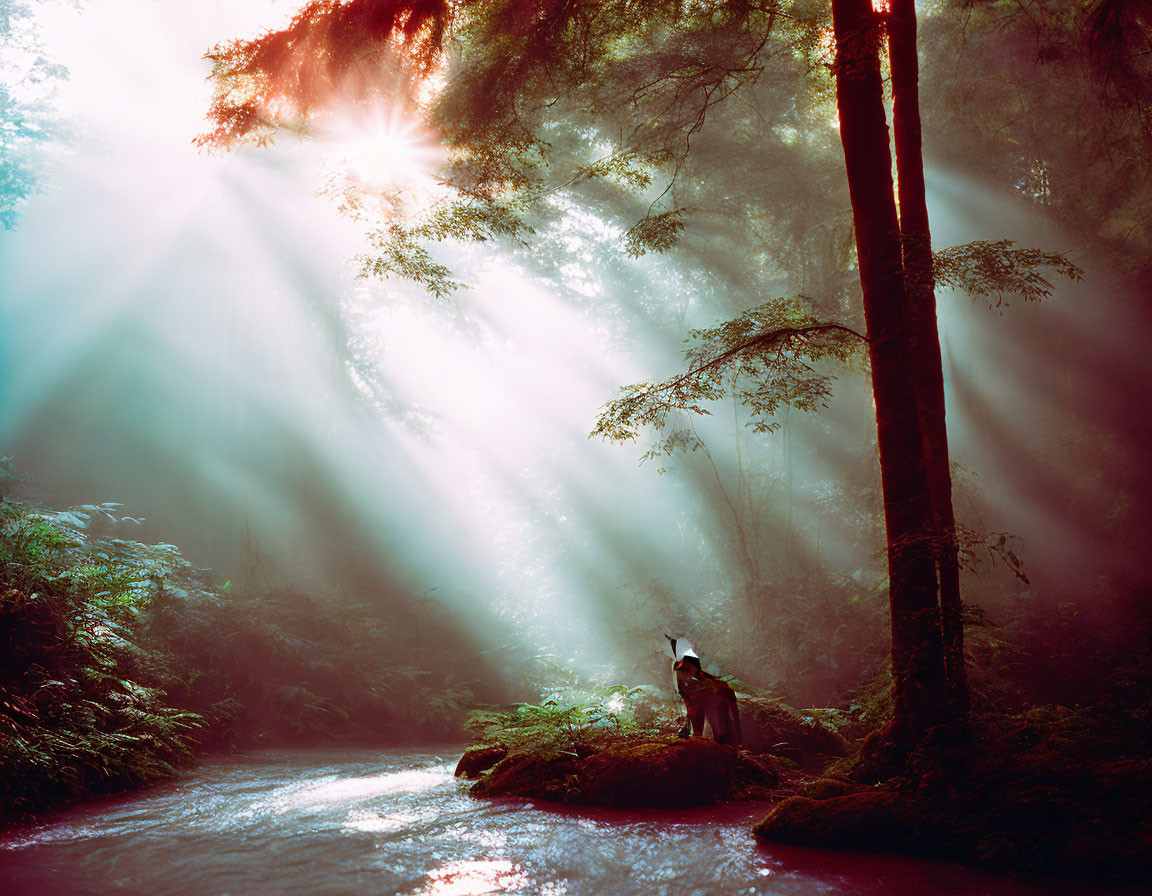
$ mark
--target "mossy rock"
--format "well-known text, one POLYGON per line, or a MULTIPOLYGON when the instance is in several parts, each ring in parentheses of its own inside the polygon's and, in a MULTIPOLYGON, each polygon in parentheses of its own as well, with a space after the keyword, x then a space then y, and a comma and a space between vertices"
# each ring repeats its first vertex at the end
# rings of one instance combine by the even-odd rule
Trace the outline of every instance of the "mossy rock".
POLYGON ((1095 763, 1078 755, 1093 744, 1074 741, 1063 743, 1041 738, 1036 745, 1018 752, 1004 752, 1000 740, 930 762, 920 755, 921 767, 909 766, 902 777, 890 781, 881 789, 830 776, 807 786, 807 796, 787 799, 776 806, 754 831, 765 839, 821 848, 937 855, 1016 873, 1085 874, 1145 880, 1152 871, 1152 759, 1124 757, 1095 763))
POLYGON ((490 745, 480 744, 469 746, 461 758, 455 770, 455 776, 467 779, 474 779, 495 766, 508 755, 508 749, 501 745, 490 745))
POLYGON ((551 759, 530 755, 507 756, 496 765, 489 774, 476 782, 470 792, 475 795, 498 796, 518 796, 557 802, 578 802, 579 789, 575 780, 577 758, 568 756, 551 759))
POLYGON ((711 804, 725 797, 732 791, 735 781, 737 749, 700 738, 689 738, 666 742, 655 741, 615 745, 585 760, 579 771, 580 801, 600 805, 661 808, 711 804))
POLYGON ((719 801, 732 794, 736 784, 737 750, 704 738, 616 742, 586 756, 569 755, 553 758, 522 754, 506 756, 473 786, 472 794, 490 796, 518 796, 568 803, 638 808, 663 808, 705 805, 719 801))
POLYGON ((844 778, 830 775, 818 779, 810 783, 805 790, 804 795, 817 800, 825 800, 866 790, 866 786, 844 778))
POLYGON ((888 852, 893 851, 936 852, 944 834, 934 820, 910 795, 889 791, 868 791, 819 800, 794 796, 778 804, 754 829, 755 835, 778 842, 844 850, 888 852))
POLYGON ((736 773, 736 796, 741 799, 759 801, 775 801, 783 795, 790 795, 795 789, 795 772, 779 760, 769 755, 757 755, 742 751, 738 754, 736 773))

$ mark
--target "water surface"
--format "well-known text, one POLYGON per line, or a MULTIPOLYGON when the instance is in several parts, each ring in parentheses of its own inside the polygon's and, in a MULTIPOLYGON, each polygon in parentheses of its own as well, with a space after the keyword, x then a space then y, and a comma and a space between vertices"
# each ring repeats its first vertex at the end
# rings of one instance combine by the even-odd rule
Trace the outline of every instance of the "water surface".
POLYGON ((270 752, 210 760, 179 780, 112 800, 70 809, 39 825, 13 832, 0 842, 0 893, 16 896, 68 896, 72 894, 386 894, 394 896, 482 896, 486 894, 538 894, 542 896, 712 896, 722 894, 821 896, 828 894, 1011 896, 1108 892, 1091 884, 1030 884, 946 862, 828 852, 760 843, 749 831, 765 807, 744 805, 692 811, 563 810, 524 802, 476 800, 452 775, 459 748, 436 750, 270 752))

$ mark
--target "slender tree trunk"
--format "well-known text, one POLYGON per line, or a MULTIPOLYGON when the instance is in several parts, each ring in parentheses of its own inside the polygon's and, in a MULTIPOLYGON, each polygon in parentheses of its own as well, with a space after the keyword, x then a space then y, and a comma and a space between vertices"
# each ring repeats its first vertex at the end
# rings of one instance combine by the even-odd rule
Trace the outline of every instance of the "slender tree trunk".
POLYGON ((870 354, 886 524, 890 585, 894 717, 888 733, 890 742, 906 746, 928 730, 945 721, 946 687, 935 562, 931 547, 933 524, 915 375, 917 367, 911 341, 900 236, 891 171, 891 159, 880 72, 880 30, 870 0, 832 0, 836 46, 836 79, 838 112, 852 207, 870 354))
POLYGON ((962 719, 968 711, 968 693, 964 661, 962 607, 945 410, 945 400, 932 268, 931 241, 925 191, 919 100, 915 0, 891 0, 888 18, 889 53, 893 98, 893 124, 902 248, 916 376, 917 396, 920 407, 925 458, 934 527, 934 543, 938 564, 945 672, 951 713, 962 719))

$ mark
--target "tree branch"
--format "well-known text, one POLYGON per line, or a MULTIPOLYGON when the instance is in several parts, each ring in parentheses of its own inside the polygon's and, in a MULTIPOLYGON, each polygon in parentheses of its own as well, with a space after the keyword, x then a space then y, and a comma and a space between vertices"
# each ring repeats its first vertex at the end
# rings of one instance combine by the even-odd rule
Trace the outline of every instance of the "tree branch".
POLYGON ((842 324, 828 323, 796 328, 783 328, 758 334, 754 337, 725 351, 664 385, 661 389, 670 389, 701 373, 719 366, 729 359, 749 349, 762 345, 770 345, 777 341, 783 341, 831 331, 842 331, 868 344, 869 338, 842 324))

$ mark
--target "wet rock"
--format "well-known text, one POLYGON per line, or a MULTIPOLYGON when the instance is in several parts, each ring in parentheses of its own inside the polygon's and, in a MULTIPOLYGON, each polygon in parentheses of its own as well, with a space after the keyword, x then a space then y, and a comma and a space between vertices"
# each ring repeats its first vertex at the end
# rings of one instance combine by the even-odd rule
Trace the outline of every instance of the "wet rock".
POLYGON ((470 791, 475 795, 502 796, 519 796, 558 802, 577 802, 578 789, 575 779, 576 767, 579 760, 573 757, 546 759, 539 756, 528 755, 524 756, 509 756, 496 765, 488 776, 478 781, 470 791))
POLYGON ((507 756, 471 789, 473 794, 519 796, 570 803, 641 808, 659 808, 697 806, 716 802, 732 794, 736 780, 737 752, 735 748, 698 738, 617 742, 586 756, 570 755, 554 758, 526 755, 507 756))
POLYGON ((804 795, 819 800, 823 800, 858 792, 866 789, 863 785, 838 777, 830 777, 819 778, 809 785, 804 795))
POLYGON ((781 802, 754 829, 755 835, 778 842, 857 851, 904 851, 931 852, 942 837, 932 820, 909 795, 888 791, 870 791, 819 800, 802 797, 792 797, 781 802))
POLYGON ((455 776, 467 779, 474 779, 484 772, 494 767, 507 756, 508 750, 501 745, 474 745, 466 749, 455 770, 455 776))
POLYGON ((778 786, 785 774, 779 763, 768 755, 757 755, 741 751, 738 762, 738 777, 740 781, 769 788, 778 786))
POLYGON ((766 801, 778 799, 784 789, 791 788, 792 774, 770 755, 754 755, 742 750, 738 755, 736 773, 736 794, 739 798, 747 800, 766 801))
POLYGON ((723 798, 732 790, 735 780, 737 750, 699 737, 666 742, 645 742, 616 745, 587 759, 579 769, 580 801, 601 805, 628 807, 677 807, 709 804, 723 798))

